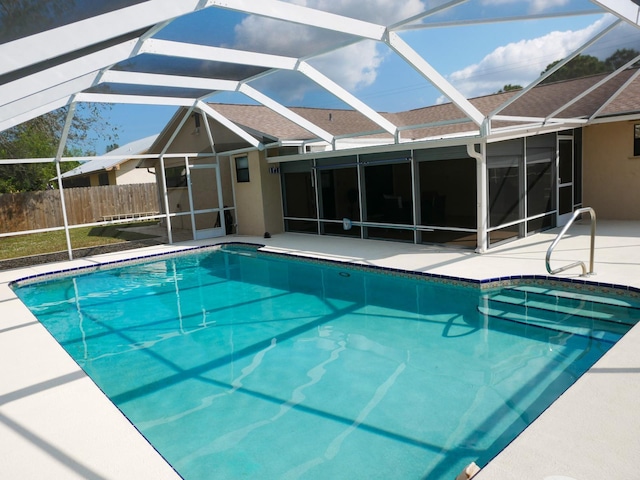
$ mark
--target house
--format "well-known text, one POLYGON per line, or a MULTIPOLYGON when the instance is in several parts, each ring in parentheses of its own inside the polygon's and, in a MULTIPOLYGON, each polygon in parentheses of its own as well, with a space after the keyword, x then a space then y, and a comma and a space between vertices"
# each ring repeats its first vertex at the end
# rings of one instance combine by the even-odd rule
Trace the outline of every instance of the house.
MULTIPOLYGON (((151 172, 135 168, 140 160, 131 157, 146 153, 156 139, 158 135, 154 135, 134 141, 87 162, 61 175, 64 188, 147 183, 155 183, 155 175, 151 172)), ((57 181, 57 177, 52 180, 57 181)))
POLYGON ((233 122, 233 126, 216 121, 210 112, 207 126, 201 114, 180 109, 151 148, 149 153, 166 152, 161 160, 144 160, 141 166, 156 166, 160 189, 166 184, 164 209, 172 228, 191 229, 195 238, 225 234, 220 212, 226 211, 227 227, 240 234, 259 235, 283 231, 454 246, 484 251, 507 240, 520 238, 566 223, 577 209, 590 205, 602 219, 640 220, 639 191, 633 184, 640 176, 640 81, 635 67, 614 74, 602 74, 536 86, 528 91, 509 91, 468 100, 484 115, 503 109, 484 133, 451 103, 380 115, 399 126, 400 135, 398 140, 356 110, 290 108, 291 114, 305 120, 337 139, 332 145, 267 107, 259 105, 208 104, 212 111, 233 122), (264 148, 254 146, 238 132, 249 132, 264 148), (199 152, 190 158, 179 152, 199 152))

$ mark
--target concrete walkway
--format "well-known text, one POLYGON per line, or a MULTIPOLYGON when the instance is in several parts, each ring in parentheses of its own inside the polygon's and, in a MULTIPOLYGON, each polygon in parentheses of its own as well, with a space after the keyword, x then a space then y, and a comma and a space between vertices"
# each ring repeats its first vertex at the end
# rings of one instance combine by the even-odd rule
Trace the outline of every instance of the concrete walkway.
MULTIPOLYGON (((26 479, 59 478, 168 479, 179 477, 55 341, 7 287, 10 281, 39 273, 182 249, 208 243, 201 241, 171 246, 163 245, 66 262, 0 272, 0 448, 5 454, 0 465, 0 477, 26 479)), ((607 478, 640 478, 635 462, 640 448, 640 411, 636 411, 640 393, 640 328, 636 327, 475 478, 482 480, 522 479, 543 480, 599 480, 607 478)), ((515 275, 545 275, 544 256, 556 232, 552 231, 508 244, 481 255, 467 251, 417 245, 294 234, 277 235, 269 239, 254 237, 229 237, 221 239, 264 244, 273 251, 475 279, 494 278, 515 275)), ((596 246, 596 274, 590 281, 640 287, 640 224, 627 222, 599 222, 596 246)), ((553 266, 588 258, 588 225, 575 225, 554 253, 553 266)), ((577 278, 578 269, 559 276, 577 278)))

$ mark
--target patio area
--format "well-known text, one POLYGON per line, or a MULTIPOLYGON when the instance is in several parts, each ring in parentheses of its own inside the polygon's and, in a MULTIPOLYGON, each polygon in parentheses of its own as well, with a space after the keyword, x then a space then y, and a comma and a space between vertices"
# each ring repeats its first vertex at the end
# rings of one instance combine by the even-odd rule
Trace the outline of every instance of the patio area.
MULTIPOLYGON (((180 478, 63 350, 15 296, 8 285, 13 280, 41 273, 178 250, 216 242, 192 241, 173 245, 162 245, 51 264, 0 272, 0 301, 3 321, 0 325, 0 357, 3 365, 0 392, 0 448, 9 453, 0 466, 0 473, 7 478, 141 478, 165 479, 180 478)), ((590 370, 497 457, 475 477, 479 480, 524 479, 570 479, 635 478, 638 472, 635 463, 640 446, 640 414, 637 410, 637 400, 640 396, 640 352, 636 347, 640 338, 640 327, 635 327, 590 370)), ((544 260, 547 249, 557 234, 557 229, 501 246, 484 255, 432 246, 296 234, 275 235, 271 238, 231 236, 217 240, 265 244, 267 249, 277 252, 481 280, 518 275, 546 275, 544 260)), ((595 259, 595 274, 587 280, 598 283, 622 285, 640 288, 640 222, 598 222, 595 259)), ((552 266, 557 267, 576 260, 588 261, 589 252, 589 224, 575 224, 553 254, 552 266)), ((557 275, 564 278, 578 278, 579 268, 557 275)))

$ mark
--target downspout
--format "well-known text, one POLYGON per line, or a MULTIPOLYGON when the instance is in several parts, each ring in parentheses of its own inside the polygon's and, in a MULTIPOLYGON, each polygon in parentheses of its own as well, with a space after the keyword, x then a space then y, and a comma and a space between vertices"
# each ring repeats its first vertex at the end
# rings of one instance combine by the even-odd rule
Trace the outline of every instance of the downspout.
POLYGON ((468 155, 476 160, 476 187, 477 209, 476 215, 477 221, 477 244, 476 253, 485 253, 488 247, 488 213, 487 190, 487 173, 486 150, 486 144, 484 141, 478 144, 470 143, 466 145, 468 155), (480 146, 480 152, 476 151, 475 145, 480 146))

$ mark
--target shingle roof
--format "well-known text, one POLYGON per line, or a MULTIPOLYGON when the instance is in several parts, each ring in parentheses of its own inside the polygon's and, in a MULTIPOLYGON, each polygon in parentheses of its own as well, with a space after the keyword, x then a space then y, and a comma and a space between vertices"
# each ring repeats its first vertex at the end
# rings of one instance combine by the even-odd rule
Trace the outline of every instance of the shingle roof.
MULTIPOLYGON (((581 78, 540 85, 527 92, 499 113, 507 116, 546 117, 604 79, 607 75, 601 74, 581 78)), ((446 124, 403 130, 402 139, 419 139, 474 131, 478 128, 451 102, 397 113, 380 113, 398 127, 417 126, 426 124, 450 122, 446 124)), ((264 106, 251 105, 211 104, 213 108, 236 124, 281 140, 308 140, 317 136, 264 106)), ((291 110, 335 136, 350 135, 366 132, 376 132, 373 137, 390 137, 379 126, 356 110, 293 107, 291 110)), ((630 69, 622 72, 555 116, 561 118, 590 118, 638 70, 630 69)), ((640 78, 635 80, 599 113, 597 117, 640 113, 640 78)), ((509 91, 470 99, 471 103, 484 115, 488 115, 517 95, 520 91, 509 91)), ((494 127, 514 125, 515 122, 494 122, 494 127)))
MULTIPOLYGON (((264 106, 255 105, 211 104, 214 109, 235 123, 248 128, 282 140, 305 140, 317 138, 317 136, 291 121, 264 106)), ((340 109, 327 109, 300 107, 292 107, 290 110, 306 119, 335 136, 364 132, 378 131, 382 128, 357 111, 340 109)))

